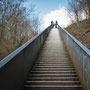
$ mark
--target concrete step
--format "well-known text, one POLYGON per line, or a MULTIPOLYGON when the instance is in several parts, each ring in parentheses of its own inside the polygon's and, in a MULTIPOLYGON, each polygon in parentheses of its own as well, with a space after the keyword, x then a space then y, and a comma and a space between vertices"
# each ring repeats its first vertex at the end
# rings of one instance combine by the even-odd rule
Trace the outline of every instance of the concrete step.
POLYGON ((58 73, 50 74, 46 73, 48 74, 41 73, 43 74, 30 74, 27 76, 32 77, 77 77, 77 76, 76 72, 75 74, 71 73, 65 74, 56 74, 58 73))
POLYGON ((75 74, 77 72, 75 71, 31 71, 31 74, 75 74))
POLYGON ((58 51, 56 55, 55 52, 50 54, 50 52, 48 53, 46 54, 48 55, 41 53, 39 58, 43 58, 41 57, 45 56, 45 58, 51 57, 52 59, 56 58, 59 58, 59 56, 61 60, 62 58, 67 59, 68 57, 67 53, 66 55, 65 52, 61 53, 60 54, 60 51, 58 55, 58 51), (53 58, 53 57, 54 57, 55 58, 53 58))
POLYGON ((72 61, 63 61, 57 60, 59 61, 55 60, 57 61, 53 60, 55 61, 51 60, 44 60, 46 61, 42 60, 37 60, 36 63, 39 62, 53 62, 64 63, 72 63, 72 61))
POLYGON ((25 85, 25 90, 82 90, 82 86, 80 85, 68 85, 70 86, 65 85, 59 86, 61 85, 25 85))
MULTIPOLYGON (((54 49, 53 51, 49 50, 49 52, 47 50, 43 50, 42 49, 41 54, 43 53, 44 54, 49 54, 47 53, 51 54, 50 53, 55 54, 54 49)), ((59 54, 60 56, 67 55, 68 55, 68 52, 64 51, 57 50, 57 52, 61 53, 59 54)))
POLYGON ((72 71, 76 69, 74 68, 61 68, 55 67, 57 68, 32 68, 33 71, 37 71, 35 70, 40 71, 72 71))
POLYGON ((53 55, 51 56, 42 56, 39 58, 37 59, 40 60, 62 60, 60 61, 64 60, 67 60, 72 61, 67 57, 59 57, 61 56, 57 57, 53 55), (45 58, 44 59, 44 57, 45 57, 45 58))
POLYGON ((48 57, 46 56, 47 57, 43 56, 37 59, 38 60, 61 60, 61 61, 65 60, 72 61, 70 59, 66 57, 67 58, 61 58, 60 56, 58 57, 51 56, 53 57, 49 56, 48 57))
POLYGON ((42 57, 40 57, 36 60, 48 60, 46 61, 50 60, 54 60, 52 61, 56 60, 60 60, 61 61, 66 60, 64 61, 68 60, 66 61, 73 61, 66 57, 66 58, 61 57, 63 58, 59 57, 54 57, 52 54, 52 57, 48 57, 50 56, 44 58, 44 56, 42 57))
POLYGON ((56 81, 58 80, 54 81, 45 81, 47 80, 43 81, 37 80, 39 81, 26 81, 26 85, 61 85, 59 86, 64 85, 80 85, 80 81, 56 81))
POLYGON ((38 80, 42 81, 40 80, 45 81, 51 81, 49 80, 53 81, 57 80, 58 81, 79 81, 79 78, 77 77, 28 77, 28 79, 26 80, 33 81, 40 81, 38 80))
POLYGON ((40 63, 42 64, 36 64, 35 62, 34 66, 62 66, 62 67, 66 66, 70 66, 71 67, 72 66, 73 67, 72 63, 70 64, 57 64, 59 63, 55 64, 54 63, 52 64, 48 63, 50 64, 46 63, 48 64, 44 64, 40 63))
POLYGON ((54 65, 55 66, 51 65, 53 66, 47 65, 49 66, 41 65, 43 66, 39 65, 39 66, 34 65, 33 68, 74 68, 74 66, 66 66, 54 65))
POLYGON ((37 62, 34 64, 73 64, 70 62, 37 62))

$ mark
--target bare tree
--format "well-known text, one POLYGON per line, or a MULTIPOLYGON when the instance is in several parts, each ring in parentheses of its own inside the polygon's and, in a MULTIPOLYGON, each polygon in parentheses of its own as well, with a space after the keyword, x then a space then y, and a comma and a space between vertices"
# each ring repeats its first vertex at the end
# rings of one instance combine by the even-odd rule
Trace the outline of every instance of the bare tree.
POLYGON ((11 53, 11 52, 23 44, 27 41, 29 36, 32 34, 33 34, 33 37, 36 33, 37 34, 36 32, 38 32, 39 21, 38 18, 34 17, 35 16, 34 9, 34 5, 31 4, 30 7, 30 9, 28 10, 24 7, 22 5, 24 1, 25 0, 0 0, 0 51, 3 48, 5 49, 1 52, 0 53, 1 54, 2 52, 2 54, 6 53, 7 54, 11 53), (35 31, 35 34, 33 33, 35 31))
POLYGON ((82 10, 84 10, 86 14, 86 18, 88 18, 89 17, 90 19, 90 0, 76 0, 79 4, 79 8, 82 10))
POLYGON ((80 4, 75 0, 68 0, 69 7, 69 11, 73 11, 73 12, 75 16, 75 20, 78 24, 79 20, 79 16, 78 13, 80 9, 78 4, 80 4))

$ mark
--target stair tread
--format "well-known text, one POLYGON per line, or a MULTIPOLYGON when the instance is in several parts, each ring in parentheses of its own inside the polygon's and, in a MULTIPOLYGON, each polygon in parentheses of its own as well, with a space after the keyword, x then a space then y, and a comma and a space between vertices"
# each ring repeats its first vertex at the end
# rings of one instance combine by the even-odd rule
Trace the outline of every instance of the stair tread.
POLYGON ((65 67, 67 68, 63 67, 41 67, 43 68, 39 67, 38 68, 36 67, 32 67, 32 69, 76 69, 74 67, 70 68, 72 67, 65 67))
POLYGON ((36 64, 33 66, 74 66, 71 64, 50 64, 46 63, 48 64, 36 64))
POLYGON ((55 80, 57 81, 53 80, 55 81, 49 80, 51 81, 41 80, 35 80, 29 81, 30 80, 26 81, 26 84, 33 85, 33 84, 36 85, 80 85, 80 81, 61 81, 55 80))
POLYGON ((33 72, 77 72, 75 71, 55 71, 57 70, 53 71, 55 70, 51 71, 46 70, 48 71, 30 71, 33 72))
POLYGON ((43 65, 37 64, 39 65, 35 65, 32 67, 38 67, 36 68, 41 67, 39 68, 46 67, 44 68, 48 67, 46 68, 53 67, 58 67, 61 68, 59 67, 64 68, 74 68, 74 66, 72 65, 51 65, 47 66, 49 65, 45 65, 41 64, 43 65))
MULTIPOLYGON (((54 73, 56 74, 32 74, 35 75, 78 75, 76 74, 69 74, 71 73, 67 74, 58 74, 54 73)), ((29 75, 31 75, 30 73, 29 75)))
POLYGON ((71 78, 69 79, 74 78, 80 78, 78 77, 30 77, 32 80, 32 78, 35 79, 36 78, 41 79, 45 78, 44 79, 52 78, 51 79, 55 78, 56 79, 63 79, 68 78, 66 79, 71 78))
POLYGON ((62 86, 58 85, 26 85, 23 87, 40 87, 38 88, 43 87, 63 87, 61 88, 66 87, 71 87, 69 88, 75 87, 73 88, 77 87, 80 88, 78 87, 82 88, 82 85, 60 85, 62 86))
POLYGON ((57 83, 58 82, 65 83, 69 82, 68 83, 70 82, 71 83, 77 82, 81 82, 79 81, 56 81, 58 80, 54 81, 39 81, 41 80, 35 81, 31 81, 27 80, 26 82, 29 82, 27 83, 32 82, 48 82, 52 83, 56 82, 57 83))

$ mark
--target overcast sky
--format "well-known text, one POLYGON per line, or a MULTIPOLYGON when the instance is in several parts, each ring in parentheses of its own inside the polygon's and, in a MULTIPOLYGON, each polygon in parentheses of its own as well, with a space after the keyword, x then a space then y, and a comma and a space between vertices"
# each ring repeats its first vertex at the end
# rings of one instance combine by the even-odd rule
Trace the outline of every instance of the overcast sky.
MULTIPOLYGON (((24 5, 28 8, 29 8, 29 6, 31 3, 35 5, 36 5, 35 9, 37 13, 41 13, 37 16, 39 16, 41 23, 41 29, 44 29, 50 25, 50 23, 52 20, 55 21, 57 20, 60 26, 64 28, 65 27, 71 24, 71 21, 68 15, 67 9, 68 5, 68 0, 27 0, 24 5)), ((74 13, 72 12, 71 12, 72 14, 74 13)))

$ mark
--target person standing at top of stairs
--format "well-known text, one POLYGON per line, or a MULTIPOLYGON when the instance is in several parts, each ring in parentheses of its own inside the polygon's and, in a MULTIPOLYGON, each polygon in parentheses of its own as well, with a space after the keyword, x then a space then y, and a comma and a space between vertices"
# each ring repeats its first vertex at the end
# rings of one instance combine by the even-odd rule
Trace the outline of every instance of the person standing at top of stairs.
POLYGON ((51 28, 55 27, 54 26, 54 22, 52 20, 51 22, 51 28))
POLYGON ((56 28, 58 28, 58 22, 56 20, 55 27, 56 28))

